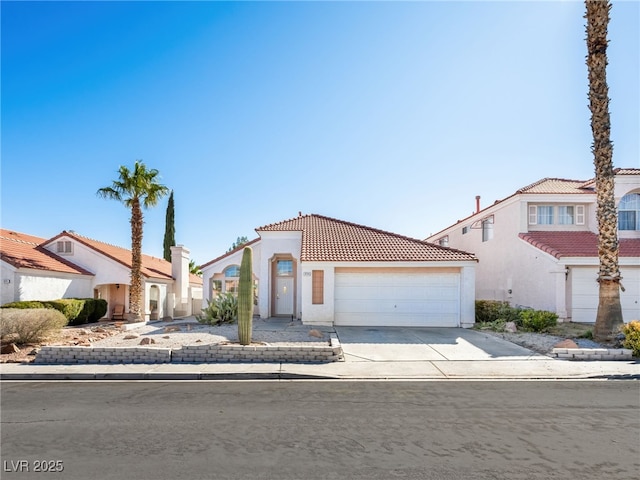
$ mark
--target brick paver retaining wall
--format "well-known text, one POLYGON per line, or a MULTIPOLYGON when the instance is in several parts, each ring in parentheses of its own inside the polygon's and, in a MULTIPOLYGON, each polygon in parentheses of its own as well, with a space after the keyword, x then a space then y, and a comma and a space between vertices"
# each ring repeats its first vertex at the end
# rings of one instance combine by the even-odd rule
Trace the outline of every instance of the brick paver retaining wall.
POLYGON ((632 360, 632 350, 628 349, 616 349, 594 348, 554 348, 552 351, 552 356, 556 358, 574 360, 632 360))
POLYGON ((88 364, 157 363, 221 363, 238 362, 247 363, 251 362, 286 363, 323 363, 343 360, 342 348, 337 338, 332 338, 330 344, 290 346, 264 345, 252 345, 248 346, 211 344, 185 346, 176 349, 148 347, 92 347, 70 346, 43 346, 35 359, 36 364, 88 364))

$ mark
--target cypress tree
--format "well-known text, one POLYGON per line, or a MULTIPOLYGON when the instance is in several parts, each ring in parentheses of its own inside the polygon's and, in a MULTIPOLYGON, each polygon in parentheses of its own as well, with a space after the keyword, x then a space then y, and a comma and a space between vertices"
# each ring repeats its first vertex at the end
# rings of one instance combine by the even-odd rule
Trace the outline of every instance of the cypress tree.
POLYGON ((164 239, 163 245, 164 247, 164 259, 170 262, 171 260, 171 252, 170 247, 176 245, 175 236, 174 209, 174 202, 173 191, 171 191, 166 212, 166 221, 164 239))

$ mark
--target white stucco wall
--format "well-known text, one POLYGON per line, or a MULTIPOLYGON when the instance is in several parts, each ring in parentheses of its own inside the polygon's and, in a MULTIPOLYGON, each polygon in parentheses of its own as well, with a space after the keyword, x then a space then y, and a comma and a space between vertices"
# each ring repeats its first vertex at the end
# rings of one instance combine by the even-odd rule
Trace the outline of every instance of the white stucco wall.
POLYGON ((306 262, 302 265, 301 272, 301 318, 305 324, 314 325, 333 325, 334 319, 334 308, 335 303, 334 299, 335 287, 335 264, 328 264, 325 262, 306 262), (318 304, 314 305, 312 302, 312 270, 322 270, 324 274, 323 304, 318 304))
POLYGON ((54 300, 64 298, 93 298, 93 290, 90 277, 86 276, 58 273, 56 273, 57 277, 52 277, 52 272, 43 272, 35 271, 22 271, 16 274, 15 281, 15 287, 17 294, 16 300, 54 300))
MULTIPOLYGON (((214 276, 223 272, 228 267, 234 265, 240 266, 244 249, 242 249, 223 258, 216 262, 206 266, 201 269, 203 282, 201 296, 203 309, 207 306, 208 301, 211 301, 211 281, 214 276)), ((249 245, 252 249, 252 268, 254 276, 258 278, 259 286, 259 290, 262 283, 262 279, 260 270, 261 258, 261 243, 259 242, 249 245)))
POLYGON ((276 232, 261 232, 261 251, 258 269, 259 275, 259 292, 258 311, 261 318, 268 318, 271 314, 272 310, 270 293, 271 289, 271 262, 276 255, 291 255, 296 263, 296 297, 294 314, 297 318, 301 318, 302 303, 301 296, 301 283, 302 273, 300 259, 302 236, 302 232, 276 232))
POLYGON ((10 303, 17 300, 16 281, 16 269, 12 266, 0 260, 0 304, 10 303))
POLYGON ((564 303, 559 304, 565 293, 563 268, 559 267, 554 258, 518 238, 519 233, 527 232, 528 208, 528 199, 523 196, 509 199, 429 238, 434 243, 444 235, 448 235, 450 247, 474 253, 479 260, 475 273, 475 299, 508 301, 512 305, 521 305, 563 313, 565 309, 564 303), (482 228, 471 228, 479 225, 481 219, 493 214, 493 236, 490 240, 482 242, 482 228), (463 227, 468 227, 467 234, 462 234, 463 227))
POLYGON ((109 258, 86 246, 77 242, 71 237, 62 236, 61 239, 71 241, 73 245, 73 253, 64 255, 56 253, 56 242, 46 246, 48 250, 89 271, 94 274, 93 281, 93 285, 112 284, 118 284, 128 285, 130 282, 130 270, 125 266, 109 258))

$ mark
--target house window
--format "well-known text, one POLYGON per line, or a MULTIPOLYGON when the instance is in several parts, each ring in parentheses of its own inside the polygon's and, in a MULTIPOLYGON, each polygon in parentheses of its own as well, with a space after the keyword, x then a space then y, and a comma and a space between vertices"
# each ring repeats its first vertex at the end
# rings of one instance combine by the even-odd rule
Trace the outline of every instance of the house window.
POLYGON ((573 206, 558 206, 558 224, 563 225, 571 225, 575 223, 574 208, 573 206))
POLYGON ((491 240, 493 237, 493 217, 490 217, 483 220, 482 221, 482 241, 485 242, 491 240))
POLYGON ((448 236, 444 236, 438 240, 438 244, 443 247, 448 247, 449 243, 449 238, 448 236))
POLYGON ((469 227, 465 226, 464 228, 463 226, 462 233, 463 235, 468 233, 469 229, 469 227))
POLYGON ((276 276, 293 276, 293 260, 278 260, 276 267, 276 276))
POLYGON ((217 280, 211 279, 211 294, 212 292, 211 298, 215 298, 222 293, 222 282, 221 280, 217 280))
POLYGON ((312 304, 324 304, 324 270, 312 270, 312 304))
POLYGON ((585 225, 585 205, 561 205, 556 207, 549 205, 544 206, 534 205, 529 205, 529 225, 552 225, 557 223, 558 225, 585 225), (555 220, 557 212, 557 222, 555 220))
POLYGON ((72 242, 70 241, 57 241, 56 253, 60 254, 72 254, 72 242))
POLYGON ((537 206, 537 212, 536 223, 540 225, 554 225, 554 206, 537 206))
POLYGON ((224 281, 224 292, 227 293, 237 294, 238 290, 238 279, 240 275, 240 269, 238 265, 234 265, 227 267, 224 271, 225 280, 224 281))
POLYGON ((640 194, 636 193, 626 195, 621 199, 618 210, 619 230, 640 230, 640 194))

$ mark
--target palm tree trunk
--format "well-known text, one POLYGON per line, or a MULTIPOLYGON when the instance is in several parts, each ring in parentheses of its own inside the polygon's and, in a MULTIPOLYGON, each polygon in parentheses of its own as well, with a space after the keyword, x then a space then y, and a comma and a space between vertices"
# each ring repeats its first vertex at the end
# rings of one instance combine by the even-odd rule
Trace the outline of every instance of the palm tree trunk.
POLYGON ((142 282, 141 265, 142 249, 143 227, 143 214, 139 200, 137 198, 132 200, 131 211, 131 228, 132 250, 130 302, 130 312, 133 317, 133 321, 142 321, 142 317, 141 312, 142 308, 142 282))
POLYGON ((586 0, 587 36, 587 63, 589 75, 589 95, 593 141, 592 150, 594 157, 597 203, 599 270, 598 278, 599 286, 599 301, 594 334, 595 340, 606 340, 611 338, 623 322, 620 301, 620 276, 618 260, 617 214, 614 195, 614 178, 612 158, 613 149, 610 138, 610 122, 608 88, 606 77, 607 53, 607 30, 611 5, 608 0, 586 0))

